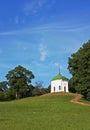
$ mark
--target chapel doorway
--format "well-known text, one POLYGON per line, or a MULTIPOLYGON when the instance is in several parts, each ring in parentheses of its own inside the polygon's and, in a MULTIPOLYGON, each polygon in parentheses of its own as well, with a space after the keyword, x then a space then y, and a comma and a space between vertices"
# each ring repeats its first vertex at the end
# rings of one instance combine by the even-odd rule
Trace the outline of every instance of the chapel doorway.
POLYGON ((64 92, 66 92, 66 87, 64 87, 64 92))
POLYGON ((54 88, 54 93, 55 91, 55 86, 54 88))

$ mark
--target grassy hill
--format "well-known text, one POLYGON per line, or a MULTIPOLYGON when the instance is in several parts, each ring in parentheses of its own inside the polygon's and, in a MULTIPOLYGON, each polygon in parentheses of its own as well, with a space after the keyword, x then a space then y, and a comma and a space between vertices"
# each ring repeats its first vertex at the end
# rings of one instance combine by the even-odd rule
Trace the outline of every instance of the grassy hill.
POLYGON ((37 97, 33 97, 19 100, 8 102, 0 102, 0 130, 90 130, 90 107, 88 106, 82 106, 78 104, 74 104, 69 101, 73 98, 74 98, 74 95, 72 94, 62 94, 58 93, 60 94, 48 94, 43 96, 37 97))

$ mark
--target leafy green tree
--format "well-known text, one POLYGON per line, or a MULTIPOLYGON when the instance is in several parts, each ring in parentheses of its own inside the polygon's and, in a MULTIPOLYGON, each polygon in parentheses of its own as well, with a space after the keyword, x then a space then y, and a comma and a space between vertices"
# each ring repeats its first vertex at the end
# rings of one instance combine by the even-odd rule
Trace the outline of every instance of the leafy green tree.
POLYGON ((83 44, 83 45, 76 53, 72 54, 70 58, 69 59, 69 63, 68 61, 69 65, 68 68, 70 72, 72 75, 72 82, 74 85, 76 91, 82 94, 83 94, 83 96, 87 99, 89 99, 90 87, 90 39, 87 43, 83 44))
POLYGON ((4 92, 0 91, 0 101, 4 101, 4 92))
POLYGON ((28 91, 28 87, 31 85, 31 81, 34 77, 34 73, 33 75, 32 71, 28 70, 25 68, 19 65, 20 66, 15 67, 13 70, 9 71, 7 75, 6 76, 6 77, 8 81, 8 83, 11 89, 12 90, 16 93, 15 94, 16 99, 24 97, 26 97, 27 91, 28 91))
POLYGON ((1 83, 0 81, 0 91, 5 92, 8 88, 8 83, 6 81, 2 81, 1 83))
POLYGON ((10 88, 9 88, 5 91, 4 96, 4 100, 7 101, 14 100, 15 98, 15 93, 14 89, 10 88))
POLYGON ((51 91, 51 84, 50 84, 47 89, 47 93, 50 93, 51 91))
POLYGON ((69 92, 76 93, 75 84, 73 78, 71 78, 68 83, 69 85, 69 92))
POLYGON ((34 96, 33 95, 33 93, 34 87, 31 83, 30 85, 28 85, 26 93, 26 97, 34 96))
POLYGON ((2 81, 1 83, 0 81, 0 101, 4 101, 5 99, 5 92, 7 91, 8 87, 8 83, 6 81, 2 81))

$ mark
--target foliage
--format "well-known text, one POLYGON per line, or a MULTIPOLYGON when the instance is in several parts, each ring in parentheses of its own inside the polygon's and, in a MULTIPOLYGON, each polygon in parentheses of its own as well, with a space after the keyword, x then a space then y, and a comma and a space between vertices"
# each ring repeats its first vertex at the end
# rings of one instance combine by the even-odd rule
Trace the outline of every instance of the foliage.
POLYGON ((69 88, 69 92, 76 93, 75 86, 75 84, 72 78, 71 78, 68 83, 69 88))
POLYGON ((9 71, 7 75, 6 76, 6 77, 8 81, 9 87, 10 85, 11 90, 15 92, 15 96, 18 100, 18 98, 26 97, 26 94, 28 90, 30 90, 31 81, 34 77, 33 73, 31 72, 33 71, 30 71, 23 67, 19 65, 20 66, 15 67, 13 70, 9 71))
POLYGON ((89 98, 90 88, 90 39, 87 43, 83 44, 83 45, 76 53, 72 54, 70 58, 69 59, 69 67, 68 65, 69 70, 72 75, 72 83, 75 87, 76 92, 78 92, 82 94, 83 94, 83 96, 87 99, 89 99, 90 97, 89 98))
POLYGON ((38 96, 42 95, 46 93, 45 88, 43 88, 43 82, 41 81, 39 81, 35 83, 36 85, 34 87, 33 92, 33 96, 38 96))
POLYGON ((0 101, 4 101, 5 99, 5 94, 8 89, 8 83, 6 81, 2 81, 1 83, 0 81, 0 101))
POLYGON ((1 90, 0 92, 0 101, 3 101, 4 99, 4 94, 1 90))
POLYGON ((15 67, 14 69, 9 71, 7 75, 6 74, 7 81, 4 81, 0 82, 0 101, 7 101, 15 99, 23 98, 25 97, 38 96, 42 95, 46 93, 47 93, 51 92, 49 90, 49 88, 44 88, 43 86, 43 82, 41 81, 36 82, 35 86, 34 87, 31 83, 31 80, 35 77, 33 73, 31 72, 33 71, 28 70, 25 68, 19 65, 20 66, 15 67))
POLYGON ((7 102, 8 101, 16 99, 15 94, 15 92, 13 88, 8 88, 6 92, 3 94, 5 95, 4 98, 7 102))
POLYGON ((51 83, 48 87, 47 89, 46 87, 46 93, 50 93, 51 91, 51 83))
POLYGON ((0 81, 0 91, 4 92, 5 91, 8 89, 8 83, 6 81, 2 81, 1 83, 0 81))

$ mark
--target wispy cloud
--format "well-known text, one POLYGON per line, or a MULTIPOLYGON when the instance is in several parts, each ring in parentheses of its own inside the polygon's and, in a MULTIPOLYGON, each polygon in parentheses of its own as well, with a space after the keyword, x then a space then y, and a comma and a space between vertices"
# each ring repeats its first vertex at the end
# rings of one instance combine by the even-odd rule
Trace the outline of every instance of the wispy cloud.
MULTIPOLYGON (((74 32, 81 31, 85 30, 90 29, 90 26, 86 25, 88 26, 77 26, 71 27, 73 26, 67 26, 53 25, 48 24, 48 25, 39 26, 34 28, 27 28, 19 30, 16 30, 4 32, 0 32, 0 35, 15 35, 30 34, 34 34, 37 33, 35 34, 39 33, 37 34, 41 33, 39 34, 46 32, 74 32)), ((16 21, 17 24, 19 22, 17 18, 16 21)))
POLYGON ((41 2, 42 1, 39 1, 35 0, 31 2, 26 2, 24 6, 24 11, 26 15, 33 14, 37 13, 38 11, 43 5, 41 2))
POLYGON ((55 62, 54 65, 55 66, 59 68, 60 67, 60 63, 55 62))
POLYGON ((90 28, 90 24, 89 26, 87 25, 88 26, 78 25, 68 26, 62 25, 62 26, 58 24, 47 24, 49 25, 40 26, 35 28, 37 30, 46 31, 50 31, 54 32, 52 31, 66 32, 72 32, 79 31, 83 30, 88 29, 90 28))
POLYGON ((18 24, 19 22, 19 17, 17 15, 15 18, 15 24, 18 24))
POLYGON ((47 49, 45 45, 44 44, 40 44, 39 46, 40 56, 40 60, 43 61, 46 59, 47 55, 47 49))
POLYGON ((31 2, 26 2, 24 5, 24 12, 26 15, 35 14, 39 12, 40 11, 42 11, 40 10, 44 8, 42 7, 46 8, 44 7, 49 7, 53 5, 55 1, 56 0, 47 1, 49 0, 35 0, 31 2))

